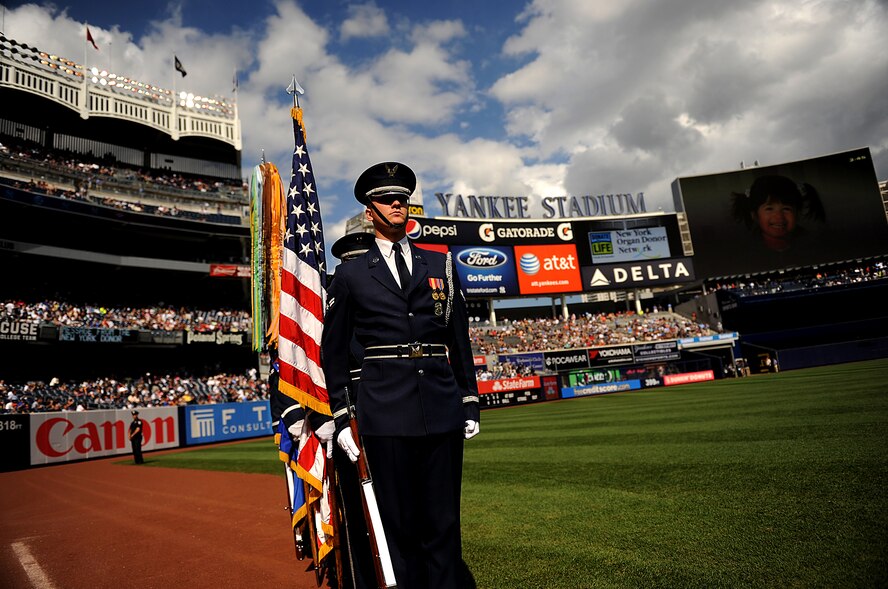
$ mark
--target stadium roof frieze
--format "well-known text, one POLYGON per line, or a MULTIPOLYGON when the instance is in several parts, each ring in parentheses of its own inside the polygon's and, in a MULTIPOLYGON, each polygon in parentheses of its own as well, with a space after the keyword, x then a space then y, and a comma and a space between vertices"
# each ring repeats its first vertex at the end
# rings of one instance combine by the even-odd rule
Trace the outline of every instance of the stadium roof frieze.
POLYGON ((84 119, 92 117, 105 117, 138 123, 165 133, 175 140, 187 137, 201 137, 223 142, 234 147, 238 151, 242 149, 241 129, 235 101, 216 96, 198 96, 184 91, 176 92, 103 70, 93 68, 12 40, 0 34, 0 86, 36 95, 64 106, 76 112, 84 119))

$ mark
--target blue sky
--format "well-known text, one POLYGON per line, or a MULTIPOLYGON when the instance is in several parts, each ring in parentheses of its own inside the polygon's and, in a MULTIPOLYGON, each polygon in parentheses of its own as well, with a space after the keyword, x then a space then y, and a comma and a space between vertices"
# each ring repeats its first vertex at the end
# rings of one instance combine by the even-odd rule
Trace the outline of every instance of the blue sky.
POLYGON ((343 233, 345 219, 361 211, 352 194, 353 180, 368 166, 382 160, 404 161, 418 172, 429 214, 441 214, 433 193, 546 196, 644 191, 648 208, 671 210, 670 182, 680 176, 736 169, 741 161, 771 164, 865 146, 872 148, 879 178, 888 179, 888 52, 883 51, 888 9, 878 0, 754 0, 744 3, 725 0, 588 0, 368 2, 282 0, 233 3, 187 0, 172 3, 91 1, 36 3, 5 2, 3 29, 8 36, 78 61, 83 59, 83 23, 87 22, 101 49, 95 58, 118 73, 167 87, 174 82, 170 56, 175 52, 190 73, 178 86, 199 94, 230 94, 233 68, 240 70, 239 105, 243 129, 245 174, 264 150, 287 177, 292 139, 285 88, 294 73, 307 92, 302 102, 329 244, 343 233))

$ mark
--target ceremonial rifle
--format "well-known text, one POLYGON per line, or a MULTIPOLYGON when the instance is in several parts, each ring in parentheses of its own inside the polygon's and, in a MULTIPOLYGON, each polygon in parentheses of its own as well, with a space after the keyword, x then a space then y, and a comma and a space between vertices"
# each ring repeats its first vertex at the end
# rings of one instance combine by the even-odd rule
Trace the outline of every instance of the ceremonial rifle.
POLYGON ((376 497, 372 479, 366 457, 366 453, 361 443, 356 417, 348 393, 348 386, 345 391, 350 430, 354 440, 360 452, 356 464, 361 491, 362 504, 367 527, 375 572, 379 589, 389 589, 397 587, 395 576, 376 497))

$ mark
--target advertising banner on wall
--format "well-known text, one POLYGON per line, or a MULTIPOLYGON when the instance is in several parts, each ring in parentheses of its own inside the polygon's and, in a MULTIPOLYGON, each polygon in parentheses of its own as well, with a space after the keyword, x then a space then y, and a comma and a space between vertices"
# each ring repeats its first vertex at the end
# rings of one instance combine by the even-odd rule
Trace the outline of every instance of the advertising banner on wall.
POLYGON ((518 295, 519 291, 514 256, 511 247, 470 247, 456 246, 451 248, 455 265, 465 295, 478 296, 511 296, 518 295))
POLYGON ((647 362, 676 360, 680 359, 681 355, 678 346, 678 341, 672 339, 671 341, 655 342, 640 344, 634 344, 633 348, 636 361, 640 363, 647 362))
POLYGON ((571 222, 559 222, 517 221, 513 222, 501 221, 493 222, 481 220, 473 221, 460 221, 445 219, 421 218, 423 219, 410 218, 406 227, 407 237, 419 243, 457 245, 506 245, 529 244, 568 243, 574 239, 571 222))
POLYGON ((519 287, 521 295, 532 295, 548 293, 554 293, 575 292, 583 289, 575 245, 549 245, 547 246, 514 246, 514 252, 516 263, 519 287))
POLYGON ((241 346, 245 345, 249 343, 246 332, 228 332, 218 331, 198 332, 187 330, 184 332, 186 344, 215 344, 219 345, 226 344, 241 346))
POLYGON ((188 406, 184 407, 185 432, 185 444, 189 445, 240 439, 272 434, 270 405, 268 400, 249 402, 188 406))
POLYGON ((497 392, 524 390, 540 388, 540 377, 536 376, 529 376, 527 377, 519 377, 481 381, 477 381, 478 391, 480 395, 497 392))
POLYGON ((561 398, 561 389, 558 376, 541 376, 541 385, 544 396, 546 400, 555 400, 561 398))
POLYGON ((670 252, 666 227, 650 227, 611 231, 589 232, 588 237, 593 261, 595 265, 612 263, 642 261, 669 258, 670 252))
POLYGON ((570 350, 548 351, 543 353, 545 369, 553 371, 566 371, 584 368, 588 368, 589 364, 589 358, 586 349, 578 349, 574 350, 570 350))
POLYGON ((593 367, 632 363, 634 362, 633 346, 629 345, 588 349, 589 365, 593 367))
MULTIPOLYGON (((128 432, 132 417, 129 410, 102 410, 98 411, 41 413, 30 414, 30 456, 32 465, 55 463, 129 453, 131 449, 128 432)), ((180 446, 177 407, 161 407, 157 408, 140 408, 140 416, 143 426, 143 451, 176 447, 180 446)))
POLYGON ((583 289, 588 290, 615 290, 657 286, 663 286, 671 284, 693 282, 695 278, 694 266, 691 258, 675 258, 634 263, 586 266, 581 267, 583 289))
POLYGON ((711 370, 707 370, 703 371, 677 374, 668 374, 663 377, 664 386, 669 386, 714 380, 714 372, 711 370))
POLYGON ((0 319, 0 340, 13 341, 37 341, 39 323, 33 320, 5 317, 0 319))
POLYGON ((133 343, 138 342, 138 330, 107 328, 74 327, 62 326, 59 331, 59 342, 66 342, 95 343, 133 343))
POLYGON ((641 382, 637 380, 629 380, 620 382, 572 387, 566 387, 562 389, 562 397, 565 398, 588 396, 641 389, 641 382))
POLYGON ((499 363, 510 363, 519 366, 528 366, 537 371, 542 371, 546 369, 546 365, 544 361, 544 356, 542 352, 530 352, 526 353, 506 354, 501 354, 496 357, 499 363))

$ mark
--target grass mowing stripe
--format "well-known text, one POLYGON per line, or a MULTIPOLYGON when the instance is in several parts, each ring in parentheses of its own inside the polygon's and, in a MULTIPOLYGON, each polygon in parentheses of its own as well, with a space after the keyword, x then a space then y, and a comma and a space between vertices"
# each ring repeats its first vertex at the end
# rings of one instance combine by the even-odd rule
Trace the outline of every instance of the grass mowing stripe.
MULTIPOLYGON (((553 589, 632 587, 868 587, 886 585, 888 571, 888 360, 867 362, 487 411, 482 414, 482 434, 466 445, 463 491, 463 554, 484 589, 540 588, 553 589)), ((267 440, 158 456, 152 465, 281 474, 274 445, 267 440)))
POLYGON ((886 434, 888 430, 888 362, 882 361, 637 392, 484 412, 482 435, 467 445, 463 518, 465 554, 482 587, 867 587, 886 580, 886 434))

